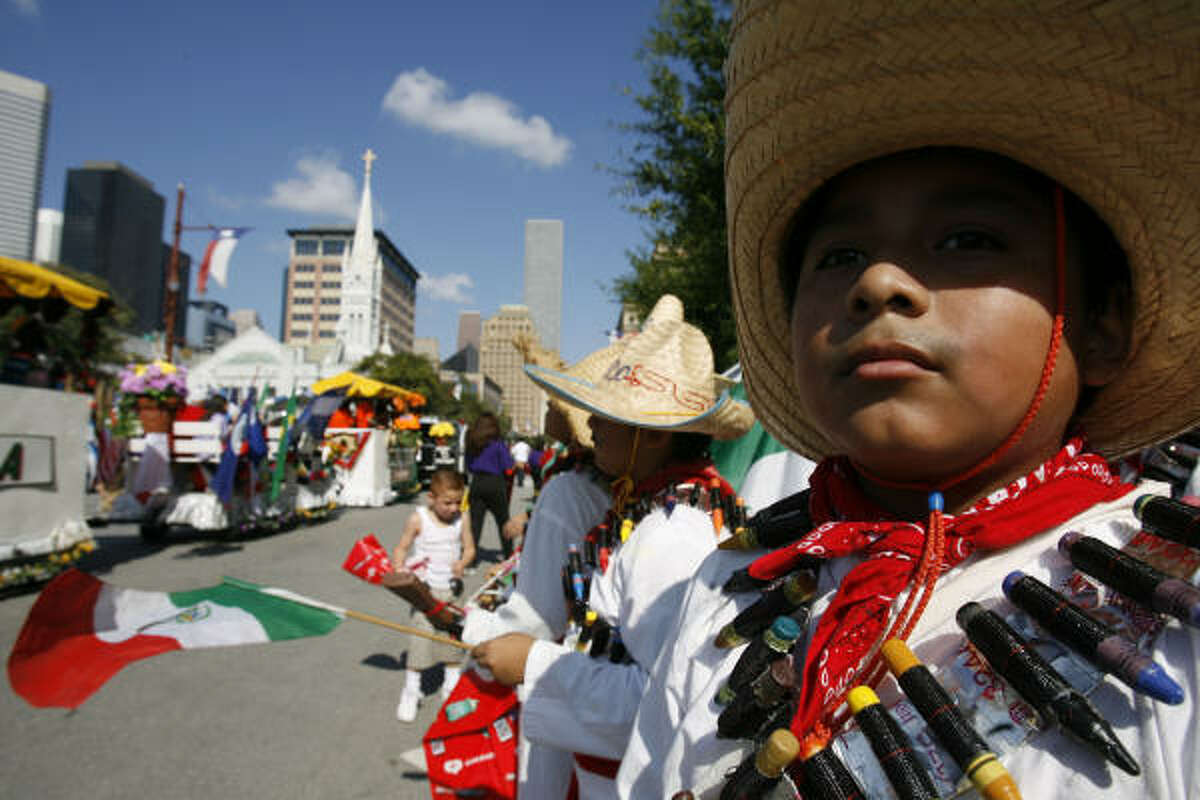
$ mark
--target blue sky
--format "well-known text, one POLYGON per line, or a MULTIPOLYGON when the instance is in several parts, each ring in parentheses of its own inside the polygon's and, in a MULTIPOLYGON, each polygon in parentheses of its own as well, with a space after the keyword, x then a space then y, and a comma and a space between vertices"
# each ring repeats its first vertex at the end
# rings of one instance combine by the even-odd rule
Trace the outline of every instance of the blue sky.
MULTIPOLYGON (((486 319, 504 303, 522 303, 524 219, 562 218, 565 228, 562 352, 570 362, 602 345, 619 312, 606 288, 628 268, 627 251, 645 246, 645 228, 615 193, 619 181, 604 168, 621 164, 635 140, 616 126, 639 118, 628 88, 643 90, 646 77, 633 56, 656 14, 656 0, 610 0, 606 2, 308 2, 95 2, 91 0, 0 0, 0 68, 48 84, 53 94, 41 206, 61 209, 66 170, 89 160, 118 160, 150 180, 168 200, 163 240, 168 242, 177 182, 186 183, 185 224, 253 226, 233 255, 228 288, 210 285, 209 295, 235 308, 254 307, 271 333, 278 334, 281 276, 287 253, 287 227, 352 223, 361 187, 362 153, 368 145, 377 153, 372 184, 378 223, 426 279, 418 288, 416 335, 437 337, 443 358, 454 349, 459 310, 480 310, 486 319)), ((183 248, 199 258, 208 240, 205 233, 184 233, 183 248)))

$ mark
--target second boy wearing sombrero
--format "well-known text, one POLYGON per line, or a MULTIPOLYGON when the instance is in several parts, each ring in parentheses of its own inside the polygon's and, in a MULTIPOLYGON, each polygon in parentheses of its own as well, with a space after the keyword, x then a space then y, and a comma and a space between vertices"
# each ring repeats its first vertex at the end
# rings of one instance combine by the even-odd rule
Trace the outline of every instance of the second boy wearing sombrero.
MULTIPOLYGON (((792 729, 798 734, 839 734, 844 690, 866 679, 872 651, 912 595, 932 590, 908 637, 917 655, 946 679, 962 678, 965 648, 954 614, 968 600, 1008 613, 1000 582, 1017 568, 1056 586, 1087 591, 1055 546, 1066 530, 1080 530, 1119 548, 1137 531, 1132 498, 1166 488, 1146 483, 1133 493, 1070 436, 1076 425, 1096 453, 1116 457, 1194 427, 1200 415, 1194 359, 1200 338, 1194 315, 1200 292, 1200 11, 1195 4, 1044 2, 923 5, 746 0, 735 11, 728 71, 727 184, 734 301, 749 399, 766 428, 792 450, 825 459, 812 481, 813 532, 781 552, 714 553, 698 571, 681 615, 683 624, 651 678, 618 780, 621 797, 668 797, 681 788, 710 797, 753 744, 716 739, 714 696, 740 652, 715 649, 715 633, 755 597, 718 589, 736 568, 766 579, 805 554, 824 559, 807 642, 795 655, 802 683, 792 729), (945 494, 945 547, 927 534, 927 494, 936 487, 945 494), (914 583, 923 556, 941 567, 914 583)), ((1184 703, 1166 706, 1105 680, 1090 697, 1142 769, 1132 778, 1053 727, 1020 742, 1020 724, 985 729, 990 744, 1017 735, 1003 759, 1027 798, 1190 797, 1200 783, 1200 635, 1171 621, 1149 651, 1184 688, 1184 703)), ((1118 599, 1135 634, 1153 617, 1118 599)), ((898 699, 894 682, 878 684, 886 704, 898 699)), ((846 757, 862 754, 843 736, 846 757)), ((974 679, 994 681, 976 662, 974 679)))
MULTIPOLYGON (((715 543, 712 524, 701 510, 680 503, 669 516, 660 509, 645 517, 612 559, 606 572, 593 576, 588 605, 618 630, 634 664, 616 664, 590 657, 553 642, 514 634, 478 646, 472 654, 501 680, 512 685, 523 681, 521 730, 533 741, 578 753, 576 773, 580 798, 611 796, 616 762, 625 747, 646 675, 675 616, 685 581, 715 543)), ((675 484, 701 480, 705 485, 718 474, 704 454, 710 437, 735 438, 749 429, 753 419, 747 407, 728 398, 723 380, 714 374, 711 350, 701 331, 683 321, 683 308, 676 297, 662 297, 640 330, 563 372, 527 366, 529 376, 560 399, 591 412, 595 467, 615 479, 617 507, 675 484)))

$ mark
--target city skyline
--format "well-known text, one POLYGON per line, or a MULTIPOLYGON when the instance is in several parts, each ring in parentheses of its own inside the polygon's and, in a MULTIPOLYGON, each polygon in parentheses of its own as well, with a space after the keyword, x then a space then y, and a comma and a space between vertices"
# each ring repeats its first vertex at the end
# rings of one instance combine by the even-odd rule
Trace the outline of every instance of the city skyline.
MULTIPOLYGON (((620 180, 609 172, 636 143, 619 128, 641 117, 626 88, 644 92, 645 76, 634 56, 655 17, 655 5, 626 0, 600 7, 549 7, 526 0, 474 9, 467 24, 455 6, 378 7, 352 4, 335 12, 301 1, 286 15, 220 0, 202 8, 153 6, 124 11, 84 4, 70 8, 49 2, 0 6, 0 38, 6 58, 0 68, 48 85, 53 96, 40 207, 61 209, 66 171, 90 160, 121 161, 170 198, 166 218, 173 221, 175 184, 186 184, 185 225, 251 226, 233 256, 227 288, 212 286, 206 296, 234 308, 253 305, 269 332, 280 329, 279 275, 288 260, 288 229, 353 224, 358 197, 360 155, 368 146, 377 154, 376 227, 384 230, 420 271, 414 335, 438 339, 442 352, 453 352, 460 310, 478 310, 485 318, 522 299, 525 219, 559 219, 570 232, 564 247, 562 355, 572 361, 601 346, 619 310, 606 287, 629 269, 627 252, 646 246, 641 220, 621 207, 620 180), (234 29, 212 37, 208 23, 224 13, 239 19, 234 29)), ((184 233, 182 248, 198 253, 207 242, 204 233, 184 233)))

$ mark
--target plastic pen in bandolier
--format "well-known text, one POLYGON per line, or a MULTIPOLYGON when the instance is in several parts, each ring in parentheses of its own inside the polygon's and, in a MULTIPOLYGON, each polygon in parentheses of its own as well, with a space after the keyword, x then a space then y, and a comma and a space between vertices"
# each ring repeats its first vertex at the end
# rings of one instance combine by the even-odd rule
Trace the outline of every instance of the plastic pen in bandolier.
POLYGON ((1061 728, 1101 754, 1112 763, 1132 775, 1140 775, 1140 767, 1120 742, 1108 723, 1086 697, 1077 691, 1017 633, 1000 616, 971 601, 958 610, 956 620, 974 646, 988 662, 1039 714, 1046 723, 1057 723, 1061 728))
POLYGON ((717 478, 713 478, 710 482, 708 493, 709 497, 709 509, 714 530, 719 534, 725 524, 726 519, 725 514, 725 506, 721 496, 721 481, 717 478))
POLYGON ((1154 495, 1143 495, 1134 502, 1133 510, 1145 530, 1159 537, 1195 548, 1200 549, 1200 509, 1167 497, 1154 495))
POLYGON ((1100 620, 1095 618, 1044 583, 1018 570, 1005 577, 1003 588, 1007 597, 1059 640, 1105 672, 1113 675, 1133 689, 1170 704, 1181 704, 1184 698, 1182 688, 1156 663, 1138 650, 1137 646, 1100 620))
POLYGON ((775 661, 750 684, 739 691, 734 699, 720 714, 717 721, 717 738, 749 738, 755 735, 783 702, 791 700, 797 685, 797 677, 790 658, 783 658, 775 661))
POLYGON ((1107 545, 1092 537, 1070 531, 1060 539, 1058 548, 1076 568, 1132 599, 1156 610, 1174 617, 1194 627, 1200 627, 1200 591, 1186 582, 1163 573, 1146 563, 1107 545))
POLYGON ((875 692, 867 686, 857 686, 847 694, 847 703, 860 729, 866 738, 900 800, 937 800, 938 796, 934 783, 928 772, 918 759, 907 735, 881 704, 875 692))
POLYGON ((622 520, 620 530, 620 543, 625 543, 631 535, 634 527, 634 521, 630 518, 627 517, 622 520))
POLYGON ((608 647, 612 630, 611 626, 604 619, 597 619, 593 627, 593 630, 589 655, 594 658, 598 658, 605 653, 608 647))
POLYGON ((724 785, 719 800, 757 800, 766 796, 780 781, 784 770, 796 757, 799 751, 799 742, 789 729, 783 728, 771 733, 756 752, 741 763, 724 785))
POLYGON ((890 639, 881 647, 881 654, 906 695, 929 726, 937 740, 949 754, 985 800, 1021 800, 1021 795, 1014 781, 987 744, 959 709, 949 694, 912 652, 902 640, 890 639))
POLYGON ((813 598, 817 585, 816 576, 808 570, 799 570, 788 574, 781 583, 763 594, 756 602, 737 615, 733 621, 722 628, 715 641, 715 645, 720 648, 734 647, 755 637, 769 626, 777 616, 790 614, 813 598))
POLYGON ((717 547, 727 550, 772 549, 788 543, 808 533, 813 528, 808 503, 811 491, 805 490, 797 494, 787 497, 759 511, 734 529, 733 535, 721 542, 717 547))
POLYGON ((663 502, 664 512, 669 519, 677 503, 677 488, 673 483, 668 489, 664 497, 663 502))
POLYGON ((572 617, 577 624, 582 624, 586 610, 587 600, 587 590, 584 580, 582 560, 577 547, 573 544, 568 547, 568 569, 571 585, 572 617))
POLYGON ((809 734, 802 743, 800 755, 801 789, 804 800, 862 800, 865 795, 855 779, 843 762, 824 741, 809 734))
POLYGON ((766 669, 771 662, 780 657, 786 657, 792 646, 801 633, 801 624, 790 616, 779 616, 772 623, 759 637, 752 640, 735 665, 729 677, 716 695, 716 701, 724 706, 733 700, 737 692, 747 685, 766 669))
POLYGON ((576 643, 576 650, 580 652, 587 651, 593 636, 598 616, 596 611, 589 609, 586 612, 576 643))

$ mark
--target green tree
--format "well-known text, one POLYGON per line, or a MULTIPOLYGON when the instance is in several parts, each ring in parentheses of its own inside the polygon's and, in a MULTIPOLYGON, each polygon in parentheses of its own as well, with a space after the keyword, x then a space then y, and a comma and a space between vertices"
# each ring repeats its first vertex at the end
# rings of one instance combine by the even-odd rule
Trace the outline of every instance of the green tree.
POLYGON ((727 53, 731 13, 729 0, 662 0, 656 21, 644 39, 636 58, 646 69, 650 89, 634 98, 643 118, 620 127, 637 138, 632 151, 625 155, 626 165, 612 169, 623 181, 618 190, 628 199, 626 208, 648 222, 648 245, 629 253, 632 272, 615 279, 612 294, 646 314, 661 295, 669 292, 682 298, 688 320, 704 331, 712 343, 717 369, 724 369, 737 361, 736 333, 730 307, 723 172, 725 82, 722 70, 727 53))
MULTIPOLYGON (((355 371, 381 381, 420 393, 426 398, 426 406, 419 410, 422 414, 431 415, 457 420, 473 420, 484 411, 496 411, 469 392, 461 392, 461 398, 454 397, 451 387, 441 381, 435 366, 427 358, 412 353, 402 352, 389 356, 374 354, 364 359, 355 367, 355 371)), ((502 424, 507 430, 507 420, 501 417, 502 424)))

